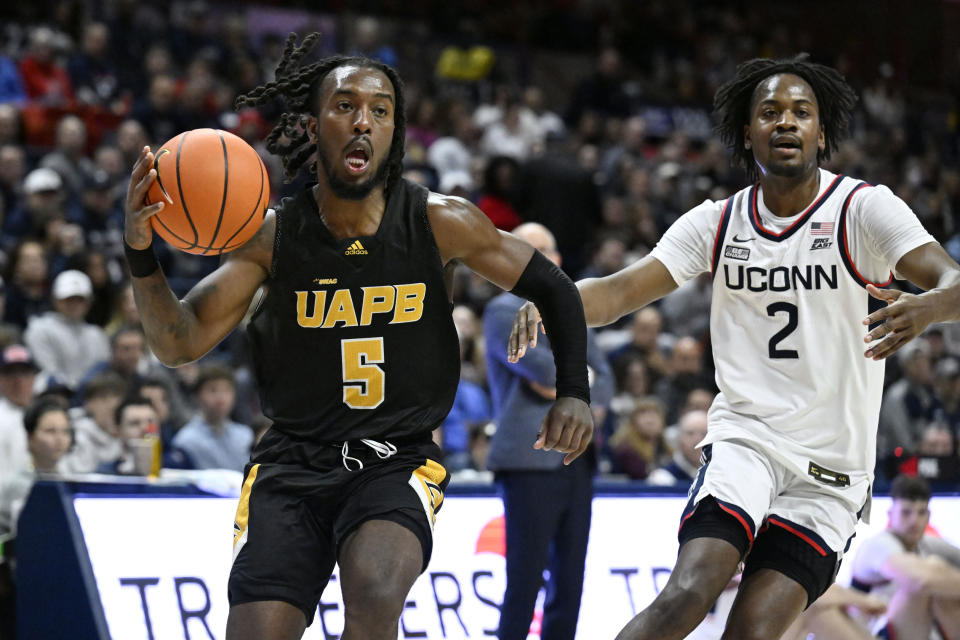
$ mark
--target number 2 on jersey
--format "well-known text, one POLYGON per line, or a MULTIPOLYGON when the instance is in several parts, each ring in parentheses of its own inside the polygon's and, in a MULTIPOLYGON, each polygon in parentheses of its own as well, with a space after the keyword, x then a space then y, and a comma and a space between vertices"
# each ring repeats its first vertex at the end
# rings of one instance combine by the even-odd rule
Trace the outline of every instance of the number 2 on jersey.
POLYGON ((384 348, 383 337, 369 338, 345 339, 341 340, 343 387, 343 402, 352 409, 374 409, 383 402, 385 389, 385 373, 379 365, 384 363, 384 348))
POLYGON ((797 350, 789 349, 781 349, 777 348, 778 343, 788 337, 798 326, 798 310, 797 305, 783 301, 770 304, 767 308, 767 315, 772 317, 781 312, 785 312, 788 316, 787 325, 771 337, 769 341, 768 348, 769 357, 773 359, 798 359, 799 355, 797 350))

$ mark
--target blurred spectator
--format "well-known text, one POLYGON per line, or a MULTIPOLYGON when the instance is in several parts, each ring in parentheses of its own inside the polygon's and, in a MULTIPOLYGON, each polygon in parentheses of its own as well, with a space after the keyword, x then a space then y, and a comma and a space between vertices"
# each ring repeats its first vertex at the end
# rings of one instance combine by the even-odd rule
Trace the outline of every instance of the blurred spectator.
POLYGON ((635 115, 626 120, 623 127, 622 139, 604 153, 599 168, 600 181, 606 193, 612 193, 621 194, 626 192, 632 170, 637 167, 642 167, 647 163, 646 138, 646 122, 641 116, 635 115))
POLYGON ((425 152, 439 137, 437 118, 437 103, 431 95, 417 94, 413 104, 408 103, 408 111, 411 115, 407 123, 406 140, 408 147, 412 145, 419 145, 425 152))
MULTIPOLYGON (((502 604, 498 637, 502 640, 525 637, 531 623, 538 592, 543 585, 545 569, 549 574, 542 626, 543 637, 571 637, 578 617, 593 495, 593 475, 596 469, 594 450, 588 450, 568 465, 563 464, 564 453, 537 451, 532 446, 557 395, 557 374, 548 336, 539 336, 537 348, 531 349, 517 362, 508 362, 507 347, 514 319, 525 300, 505 291, 489 302, 482 317, 487 344, 488 377, 498 425, 491 441, 487 466, 494 472, 505 513, 507 582, 502 604)), ((608 362, 588 331, 587 362, 591 375, 591 407, 600 423, 613 392, 613 380, 608 362)), ((553 236, 544 226, 528 222, 513 231, 559 267, 561 260, 553 236)))
POLYGON ((50 106, 65 106, 73 100, 72 86, 67 72, 55 59, 55 45, 56 35, 49 27, 35 27, 30 33, 28 54, 21 60, 20 69, 27 95, 32 100, 50 106))
POLYGON ((87 155, 87 127, 81 119, 74 115, 66 115, 56 125, 55 148, 42 158, 39 165, 56 171, 65 182, 67 192, 71 199, 76 200, 81 196, 88 177, 92 174, 94 166, 92 161, 87 155))
POLYGON ((440 175, 439 193, 471 200, 471 196, 474 190, 474 185, 469 173, 465 171, 453 170, 455 171, 447 171, 440 175))
MULTIPOLYGON (((5 103, 22 103, 26 98, 26 94, 25 89, 20 71, 14 60, 5 55, 0 55, 0 104, 5 103)), ((3 136, 0 136, 0 140, 3 140, 3 136)))
POLYGON ((83 397, 86 382, 96 376, 106 372, 114 373, 121 378, 128 389, 134 389, 140 386, 143 371, 140 369, 146 369, 144 361, 147 351, 146 341, 142 327, 138 324, 123 325, 115 331, 109 338, 109 359, 97 362, 86 371, 84 378, 78 389, 78 394, 83 397))
POLYGON ((110 320, 119 294, 115 281, 120 279, 119 265, 109 263, 105 255, 100 251, 92 250, 84 253, 76 259, 80 264, 81 269, 90 278, 93 290, 92 303, 87 315, 87 321, 101 327, 105 327, 110 320))
POLYGON ((878 460, 883 460, 898 453, 909 455, 916 452, 924 429, 935 417, 938 406, 933 387, 933 370, 926 341, 921 337, 912 341, 900 349, 897 356, 903 375, 901 379, 891 385, 884 394, 880 415, 877 438, 878 460))
MULTIPOLYGON (((4 235, 3 246, 9 246, 12 238, 22 236, 29 228, 29 223, 21 213, 22 220, 17 220, 19 212, 25 208, 25 199, 23 191, 23 181, 27 173, 27 160, 23 147, 16 144, 5 143, 0 145, 0 189, 6 208, 6 213, 2 222, 2 230, 4 235)), ((5 105, 0 105, 1 116, 5 105)))
POLYGON ((949 356, 940 360, 935 367, 936 393, 940 406, 940 410, 938 414, 938 419, 943 422, 955 437, 960 436, 960 360, 955 357, 949 356))
POLYGON ((580 122, 585 112, 621 118, 629 116, 630 102, 623 86, 624 82, 621 53, 615 47, 606 47, 599 53, 596 68, 592 74, 581 81, 575 89, 566 116, 567 124, 574 125, 580 122))
POLYGON ((119 86, 115 66, 110 56, 109 30, 105 24, 98 22, 90 22, 84 26, 80 50, 69 59, 67 67, 74 90, 79 101, 86 104, 110 107, 112 100, 116 97, 119 86))
POLYGON ((489 157, 506 156, 522 162, 532 157, 534 150, 540 148, 544 142, 536 130, 532 131, 523 126, 521 119, 522 106, 519 102, 511 100, 506 106, 501 119, 488 125, 480 140, 480 149, 483 154, 489 157))
POLYGON ((12 239, 18 239, 28 236, 49 240, 48 233, 50 225, 56 221, 64 221, 67 216, 67 204, 68 194, 65 189, 61 176, 53 169, 42 167, 32 171, 24 177, 22 189, 24 198, 23 207, 11 211, 4 223, 4 232, 12 239))
POLYGON ((120 123, 116 132, 116 145, 123 157, 124 173, 131 171, 144 146, 153 144, 153 150, 158 149, 157 145, 163 144, 168 138, 151 140, 144 125, 136 119, 129 119, 120 123))
POLYGON ((617 392, 611 402, 611 410, 612 414, 609 426, 613 430, 619 422, 627 418, 634 408, 639 400, 652 393, 649 369, 640 355, 633 353, 627 353, 613 361, 613 370, 615 375, 617 392))
POLYGON ((6 301, 6 287, 2 278, 0 278, 0 350, 11 344, 18 343, 22 343, 22 329, 16 325, 2 320, 5 314, 4 312, 6 301))
MULTIPOLYGON (((496 429, 496 425, 492 422, 471 424, 469 439, 470 469, 474 471, 489 473, 488 468, 488 462, 491 439, 496 429)), ((478 477, 484 477, 485 481, 489 482, 489 478, 482 475, 478 477)))
POLYGON ((195 395, 199 410, 198 415, 184 425, 173 439, 173 445, 185 452, 198 469, 231 469, 241 472, 249 459, 254 433, 249 426, 233 422, 229 418, 235 404, 235 382, 231 369, 219 365, 206 365, 200 368, 195 387, 195 395))
POLYGON ((73 473, 87 473, 95 471, 103 464, 118 460, 121 456, 123 448, 116 422, 116 411, 128 390, 126 382, 114 372, 105 371, 91 378, 85 387, 82 406, 70 410, 75 436, 74 446, 64 458, 61 465, 61 471, 73 473))
POLYGON ((132 324, 140 324, 140 319, 131 284, 128 281, 120 290, 118 296, 116 297, 110 320, 105 330, 109 334, 114 334, 121 326, 132 324))
POLYGON ((47 228, 49 237, 48 246, 48 258, 51 274, 56 275, 74 266, 82 266, 85 248, 85 239, 82 228, 77 224, 65 222, 61 219, 54 219, 47 228))
POLYGON ((523 128, 530 133, 531 138, 536 142, 532 152, 538 154, 543 152, 543 146, 548 139, 562 139, 565 134, 565 126, 561 117, 554 112, 546 108, 544 92, 539 87, 529 86, 522 92, 522 100, 523 108, 520 115, 523 128))
POLYGON ((361 16, 355 21, 353 29, 353 41, 350 55, 358 55, 367 57, 395 67, 398 61, 397 53, 390 45, 386 44, 381 34, 380 22, 373 16, 361 16))
POLYGON ((955 604, 960 594, 960 549, 937 536, 928 534, 930 489, 923 479, 898 476, 891 486, 892 503, 888 515, 887 530, 863 541, 854 556, 851 580, 854 586, 889 603, 886 617, 872 618, 870 628, 878 637, 927 639, 933 637, 934 627, 949 630, 944 637, 952 637, 960 626, 960 621, 955 604))
POLYGON ((48 274, 47 258, 43 245, 36 241, 26 239, 14 248, 7 270, 4 314, 4 320, 23 328, 27 326, 28 320, 47 310, 50 306, 47 296, 48 274))
POLYGON ((139 388, 139 394, 149 399, 157 412, 160 428, 161 439, 166 450, 172 446, 173 437, 186 421, 182 403, 168 375, 157 371, 146 376, 142 379, 139 388))
POLYGON ((31 489, 37 474, 56 474, 59 462, 72 443, 72 430, 69 418, 65 409, 58 401, 51 399, 39 399, 28 407, 24 413, 21 427, 24 432, 30 458, 29 466, 16 472, 0 485, 0 539, 15 537, 17 529, 17 521, 31 489))
POLYGON ((493 223, 498 228, 509 231, 519 225, 522 220, 514 205, 516 198, 516 190, 520 187, 519 165, 515 159, 505 156, 499 156, 490 158, 484 172, 484 183, 477 205, 493 223))
POLYGON ((459 102, 451 102, 447 107, 446 123, 440 137, 427 149, 427 160, 439 173, 441 177, 441 183, 448 173, 469 173, 471 169, 472 151, 476 132, 471 119, 469 115, 459 102))
POLYGON ((87 275, 77 270, 70 270, 60 273, 54 280, 51 293, 55 310, 31 319, 24 334, 25 341, 44 372, 55 376, 69 386, 75 389, 85 375, 95 364, 110 357, 110 347, 107 337, 100 327, 87 323, 84 319, 90 307, 92 292, 91 281, 87 275))
POLYGON ((674 344, 669 362, 669 375, 658 382, 655 388, 656 394, 664 404, 668 423, 676 421, 681 407, 690 392, 695 389, 706 388, 711 388, 713 384, 712 378, 706 373, 703 358, 704 348, 700 342, 692 337, 687 336, 679 339, 674 344))
POLYGON ((712 296, 712 282, 710 274, 705 273, 686 282, 678 288, 663 298, 660 308, 669 331, 675 335, 686 335, 698 337, 705 336, 709 333, 710 307, 712 296))
POLYGON ((665 414, 662 402, 655 398, 649 397, 638 401, 627 419, 623 421, 611 438, 610 447, 615 464, 614 471, 627 474, 632 479, 645 480, 655 469, 670 461, 671 454, 664 438, 665 414))
POLYGON ((953 435, 942 422, 933 421, 924 428, 917 450, 918 455, 923 456, 944 457, 953 455, 954 451, 954 440, 953 435))
POLYGON ((0 101, 0 145, 13 145, 19 147, 25 144, 25 134, 22 113, 16 104, 0 101))
POLYGON ((127 166, 119 147, 114 144, 105 143, 100 145, 94 153, 94 174, 89 184, 101 185, 103 181, 100 172, 104 172, 113 191, 112 195, 118 200, 125 194, 126 184, 122 184, 126 179, 131 168, 127 166))
POLYGON ((444 466, 453 471, 472 467, 472 456, 470 450, 470 436, 473 425, 485 423, 493 417, 490 398, 482 384, 485 380, 485 367, 478 371, 473 363, 476 358, 473 351, 478 351, 482 361, 484 349, 477 343, 482 344, 483 339, 479 332, 479 323, 473 311, 461 304, 453 309, 454 322, 460 343, 461 375, 453 405, 440 427, 440 445, 445 453, 444 466))
POLYGON ((676 441, 677 445, 674 452, 672 461, 661 468, 654 470, 647 478, 648 483, 656 485, 678 485, 688 488, 692 483, 701 463, 701 453, 699 444, 705 437, 707 433, 707 412, 696 410, 684 414, 680 419, 679 428, 676 441))
POLYGON ((834 582, 825 593, 800 615, 782 636, 780 640, 873 640, 874 636, 850 614, 853 612, 868 616, 882 615, 887 609, 886 603, 879 598, 866 594, 855 588, 846 588, 834 582))
POLYGON ((656 307, 648 306, 633 313, 630 329, 631 340, 626 344, 611 351, 609 356, 612 364, 617 367, 620 360, 629 356, 636 356, 641 359, 646 368, 648 388, 652 389, 668 372, 669 366, 661 346, 663 318, 660 312, 656 307))
POLYGON ((587 267, 580 275, 580 279, 604 277, 620 270, 625 266, 625 259, 627 247, 625 240, 619 236, 611 235, 605 235, 598 243, 587 267))
POLYGON ((23 428, 23 412, 33 399, 35 378, 39 369, 27 348, 22 345, 9 345, 0 352, 0 487, 11 474, 27 469, 29 462, 26 433, 23 428))
MULTIPOLYGON (((177 103, 176 84, 174 78, 168 75, 160 75, 152 78, 148 95, 135 106, 131 116, 143 126, 153 145, 161 145, 179 133, 187 129, 180 109, 177 103)), ((137 147, 137 154, 143 146, 137 147)))
POLYGON ((152 425, 157 424, 158 417, 149 400, 140 396, 127 396, 118 404, 114 415, 114 419, 120 444, 120 454, 115 458, 103 463, 96 469, 97 473, 112 475, 147 475, 142 463, 137 460, 138 447, 143 445, 140 442, 148 432, 152 425))

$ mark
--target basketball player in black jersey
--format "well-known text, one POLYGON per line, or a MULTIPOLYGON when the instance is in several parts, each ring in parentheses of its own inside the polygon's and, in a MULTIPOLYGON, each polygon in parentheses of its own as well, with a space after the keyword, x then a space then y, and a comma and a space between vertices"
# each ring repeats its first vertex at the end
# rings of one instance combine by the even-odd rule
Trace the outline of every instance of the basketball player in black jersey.
POLYGON ((174 367, 201 357, 238 325, 261 286, 267 292, 249 324, 264 411, 275 423, 251 455, 236 516, 227 639, 300 638, 338 561, 345 610, 344 640, 395 639, 407 593, 430 559, 433 524, 448 478, 430 436, 453 404, 460 358, 444 276, 459 262, 501 287, 537 301, 551 330, 557 364, 557 399, 533 447, 566 451, 568 464, 586 449, 592 434, 586 366, 586 332, 579 297, 571 281, 529 245, 496 229, 478 209, 462 199, 439 196, 400 178, 405 128, 403 87, 394 69, 368 59, 335 57, 299 66, 319 36, 313 34, 298 47, 290 36, 275 80, 239 100, 253 105, 282 96, 288 111, 267 139, 269 150, 280 155, 290 178, 313 156, 317 182, 268 213, 258 233, 178 302, 152 254, 150 218, 161 205, 144 206, 144 196, 155 177, 152 152, 145 148, 134 168, 127 196, 125 237, 136 300, 151 349, 165 363, 174 367))

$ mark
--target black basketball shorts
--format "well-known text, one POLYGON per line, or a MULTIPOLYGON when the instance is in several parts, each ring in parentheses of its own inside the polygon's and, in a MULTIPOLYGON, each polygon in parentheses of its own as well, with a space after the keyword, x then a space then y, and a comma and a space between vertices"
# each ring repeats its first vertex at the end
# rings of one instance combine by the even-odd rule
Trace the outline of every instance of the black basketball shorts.
POLYGON ((347 461, 340 446, 311 444, 272 429, 264 436, 247 467, 234 525, 234 559, 228 583, 228 597, 231 606, 254 601, 277 600, 287 602, 301 609, 310 625, 338 557, 340 546, 351 532, 368 520, 389 520, 404 526, 418 537, 423 552, 422 569, 427 567, 432 550, 432 529, 450 477, 439 461, 442 452, 429 436, 406 442, 389 441, 397 446, 397 452, 384 460, 360 441, 350 441, 347 461))

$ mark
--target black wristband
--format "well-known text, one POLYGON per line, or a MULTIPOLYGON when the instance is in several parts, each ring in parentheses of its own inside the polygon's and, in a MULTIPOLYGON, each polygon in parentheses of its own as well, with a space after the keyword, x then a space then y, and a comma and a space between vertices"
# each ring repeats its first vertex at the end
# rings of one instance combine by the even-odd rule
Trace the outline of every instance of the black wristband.
POLYGON ((158 270, 160 266, 152 246, 142 250, 135 249, 128 245, 124 239, 124 249, 126 258, 130 271, 132 277, 141 278, 149 276, 158 270))
POLYGON ((553 350, 556 367, 556 389, 558 397, 574 397, 590 403, 590 394, 587 369, 587 334, 582 302, 576 286, 568 276, 540 252, 536 251, 511 292, 533 302, 539 310, 553 350))

